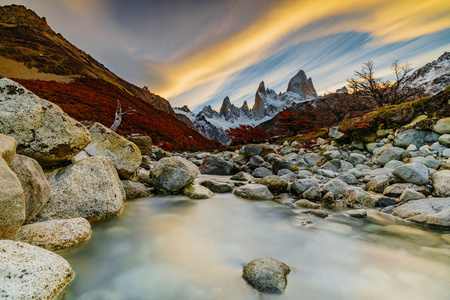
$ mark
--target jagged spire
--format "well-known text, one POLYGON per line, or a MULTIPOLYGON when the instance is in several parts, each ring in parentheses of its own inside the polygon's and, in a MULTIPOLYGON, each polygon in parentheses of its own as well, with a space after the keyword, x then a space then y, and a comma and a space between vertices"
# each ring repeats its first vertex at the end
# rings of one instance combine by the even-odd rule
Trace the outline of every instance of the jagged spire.
POLYGON ((307 78, 306 73, 302 70, 300 70, 289 82, 287 90, 289 92, 293 92, 298 94, 304 99, 313 97, 317 97, 317 94, 315 89, 311 78, 307 78))

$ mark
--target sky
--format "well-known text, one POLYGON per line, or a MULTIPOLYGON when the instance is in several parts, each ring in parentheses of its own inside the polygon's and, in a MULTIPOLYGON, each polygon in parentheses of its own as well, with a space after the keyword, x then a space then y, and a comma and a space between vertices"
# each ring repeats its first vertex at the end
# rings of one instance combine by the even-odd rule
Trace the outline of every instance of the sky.
POLYGON ((238 107, 246 100, 252 107, 259 82, 264 81, 266 86, 278 92, 286 91, 288 81, 301 69, 312 79, 319 94, 333 91, 345 85, 347 80, 368 60, 374 61, 377 75, 390 77, 390 65, 396 60, 410 63, 416 68, 436 59, 445 51, 450 51, 450 1, 446 0, 266 0, 30 0, 9 1, 0 0, 0 5, 21 4, 33 10, 41 17, 45 17, 53 30, 61 34, 74 45, 88 53, 120 77, 139 86, 147 86, 152 91, 169 100, 173 107, 187 105, 195 112, 207 104, 218 110, 226 95, 238 107))

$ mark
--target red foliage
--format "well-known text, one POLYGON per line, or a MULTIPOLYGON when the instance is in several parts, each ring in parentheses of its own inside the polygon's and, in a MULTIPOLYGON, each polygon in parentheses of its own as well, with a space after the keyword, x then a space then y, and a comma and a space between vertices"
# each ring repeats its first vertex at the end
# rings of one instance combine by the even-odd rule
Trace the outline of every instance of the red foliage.
POLYGON ((261 128, 257 127, 253 127, 249 125, 241 125, 236 128, 230 128, 225 131, 228 136, 232 139, 234 143, 241 144, 256 143, 265 141, 269 137, 261 128))
POLYGON ((312 111, 307 114, 301 114, 295 110, 286 109, 278 114, 277 118, 278 134, 285 134, 289 136, 299 133, 307 133, 319 128, 316 121, 317 119, 317 112, 312 111))
POLYGON ((164 150, 181 151, 192 151, 213 150, 219 147, 220 143, 207 139, 194 130, 187 127, 175 117, 132 95, 101 79, 79 78, 68 84, 52 81, 30 80, 15 80, 40 97, 58 105, 70 116, 80 121, 84 120, 100 122, 109 128, 113 123, 118 98, 124 110, 135 109, 135 113, 124 116, 121 124, 117 131, 120 134, 142 133, 150 136, 155 145, 160 145, 164 150))

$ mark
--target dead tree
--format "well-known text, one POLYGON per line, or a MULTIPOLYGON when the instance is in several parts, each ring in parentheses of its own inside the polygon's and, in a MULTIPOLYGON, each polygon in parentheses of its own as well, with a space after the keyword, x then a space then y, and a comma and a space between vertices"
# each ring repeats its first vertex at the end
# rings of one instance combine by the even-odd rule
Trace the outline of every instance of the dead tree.
POLYGON ((136 110, 132 109, 131 109, 125 112, 122 112, 122 108, 118 99, 117 102, 117 106, 115 114, 115 118, 114 122, 110 128, 112 131, 116 131, 120 124, 122 120, 122 116, 126 114, 130 114, 134 112, 136 110))

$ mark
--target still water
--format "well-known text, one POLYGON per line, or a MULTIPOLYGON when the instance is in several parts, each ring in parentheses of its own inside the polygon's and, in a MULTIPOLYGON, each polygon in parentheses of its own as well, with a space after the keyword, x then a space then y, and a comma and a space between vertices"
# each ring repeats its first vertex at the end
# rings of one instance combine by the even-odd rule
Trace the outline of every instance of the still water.
POLYGON ((59 253, 68 260, 76 273, 76 277, 64 299, 102 300, 175 299, 203 299, 228 300, 233 299, 326 300, 330 299, 363 300, 393 299, 397 300, 450 299, 450 245, 442 239, 444 232, 428 231, 423 241, 387 236, 379 231, 383 226, 400 222, 379 214, 376 210, 369 210, 369 218, 362 220, 350 218, 336 211, 334 216, 325 220, 312 216, 301 216, 314 222, 314 226, 309 228, 297 226, 294 218, 300 215, 288 206, 271 201, 251 201, 238 198, 230 194, 218 194, 210 200, 191 200, 182 196, 158 196, 134 200, 127 203, 122 215, 107 221, 93 224, 93 236, 89 242, 59 253), (292 268, 284 295, 260 295, 241 278, 243 265, 258 257, 270 257, 282 261, 292 268))

